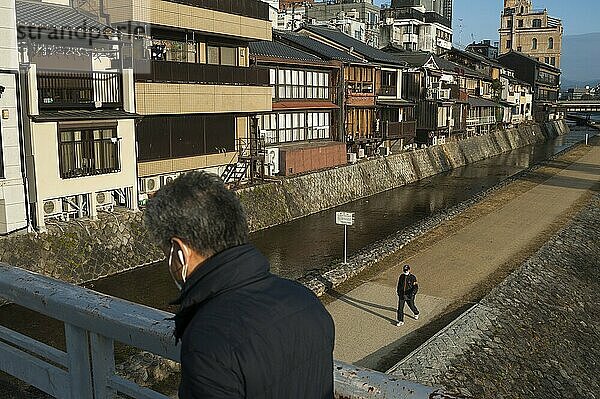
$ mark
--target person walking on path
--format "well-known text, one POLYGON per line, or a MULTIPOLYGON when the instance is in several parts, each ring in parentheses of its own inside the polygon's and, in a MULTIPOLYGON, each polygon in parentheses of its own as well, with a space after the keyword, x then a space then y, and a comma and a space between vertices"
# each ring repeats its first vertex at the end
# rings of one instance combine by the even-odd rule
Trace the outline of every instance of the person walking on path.
POLYGON ((397 290, 398 297, 399 297, 397 313, 397 326, 402 326, 404 323, 404 306, 406 302, 413 313, 416 321, 419 317, 419 311, 415 304, 415 297, 418 291, 418 283, 415 275, 410 272, 410 266, 406 264, 403 268, 403 274, 401 274, 398 281, 397 290))

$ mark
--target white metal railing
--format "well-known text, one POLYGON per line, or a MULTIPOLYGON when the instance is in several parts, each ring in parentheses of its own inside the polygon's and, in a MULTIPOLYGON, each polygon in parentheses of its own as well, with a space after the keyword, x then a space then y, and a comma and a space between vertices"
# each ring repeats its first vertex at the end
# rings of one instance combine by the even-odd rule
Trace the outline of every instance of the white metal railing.
POLYGON ((483 125, 488 125, 497 123, 496 122, 496 117, 494 116, 484 116, 482 117, 475 117, 467 118, 466 123, 468 127, 483 125))
MULTIPOLYGON (((0 297, 39 313, 63 322, 65 329, 66 351, 59 350, 0 325, 0 370, 32 385, 54 397, 69 399, 109 399, 120 393, 136 399, 169 399, 160 393, 140 386, 115 374, 114 347, 115 341, 179 362, 179 347, 174 344, 172 314, 102 294, 5 264, 0 264, 0 297)), ((453 398, 439 390, 414 383, 400 380, 393 376, 349 365, 336 361, 334 367, 335 398, 365 399, 370 398, 453 398)))

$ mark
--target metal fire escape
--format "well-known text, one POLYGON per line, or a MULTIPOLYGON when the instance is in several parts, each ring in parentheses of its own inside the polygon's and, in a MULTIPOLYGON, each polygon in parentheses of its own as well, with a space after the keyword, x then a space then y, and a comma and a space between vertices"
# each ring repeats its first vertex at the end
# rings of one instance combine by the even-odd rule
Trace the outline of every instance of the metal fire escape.
POLYGON ((239 138, 236 140, 237 152, 237 161, 229 163, 226 167, 221 176, 224 183, 234 187, 239 187, 244 180, 248 179, 251 185, 255 180, 264 178, 265 146, 265 140, 259 136, 258 122, 258 118, 254 116, 249 118, 250 125, 249 136, 244 138, 239 138))

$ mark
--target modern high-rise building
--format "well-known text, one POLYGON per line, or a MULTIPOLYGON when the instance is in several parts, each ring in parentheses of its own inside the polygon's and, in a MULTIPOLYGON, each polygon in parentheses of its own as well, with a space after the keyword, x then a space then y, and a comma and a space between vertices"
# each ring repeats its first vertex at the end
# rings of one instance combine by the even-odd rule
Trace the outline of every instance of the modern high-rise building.
POLYGON ((389 44, 401 47, 409 51, 425 51, 440 54, 452 48, 452 28, 451 17, 452 1, 432 0, 392 0, 391 7, 381 10, 382 25, 381 30, 381 46, 385 47, 389 44))
POLYGON ((541 62, 560 67, 560 60, 561 56, 563 28, 561 20, 548 15, 547 9, 534 9, 531 0, 504 0, 504 9, 501 15, 500 40, 500 55, 513 51, 521 52, 541 62))
POLYGON ((442 14, 452 25, 453 13, 453 0, 443 0, 442 7, 442 14))
POLYGON ((358 35, 352 35, 357 39, 376 48, 381 47, 380 38, 380 7, 374 4, 372 0, 336 0, 330 1, 314 2, 307 10, 307 17, 309 22, 316 22, 321 25, 325 22, 330 22, 331 26, 337 26, 344 25, 348 29, 355 31, 355 29, 351 29, 350 25, 357 25, 353 21, 364 24, 364 32, 358 35))

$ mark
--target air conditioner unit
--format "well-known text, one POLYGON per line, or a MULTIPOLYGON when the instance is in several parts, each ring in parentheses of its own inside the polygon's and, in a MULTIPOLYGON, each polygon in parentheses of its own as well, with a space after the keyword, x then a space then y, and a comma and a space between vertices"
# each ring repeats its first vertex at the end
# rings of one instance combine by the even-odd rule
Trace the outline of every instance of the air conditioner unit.
POLYGON ((357 155, 358 154, 350 152, 352 153, 347 153, 347 158, 349 163, 354 164, 357 162, 358 158, 357 159, 357 155))
POLYGON ((114 197, 112 192, 110 191, 106 191, 104 192, 100 192, 96 193, 96 204, 97 208, 104 209, 111 209, 114 207, 115 203, 114 197))
POLYGON ((272 176, 276 175, 280 172, 279 163, 279 148, 271 147, 265 149, 265 172, 268 176, 272 176))
POLYGON ((365 150, 361 148, 361 149, 358 150, 358 158, 360 159, 365 157, 365 150))
POLYGON ((43 202, 43 211, 44 217, 53 217, 62 215, 63 210, 62 207, 62 201, 59 199, 53 199, 51 200, 47 200, 43 202))
POLYGON ((156 177, 143 178, 139 179, 139 192, 142 193, 151 193, 157 191, 160 187, 160 177, 156 177))
POLYGON ((162 186, 166 185, 170 183, 176 179, 179 175, 179 173, 175 173, 175 174, 164 175, 162 178, 162 186))

